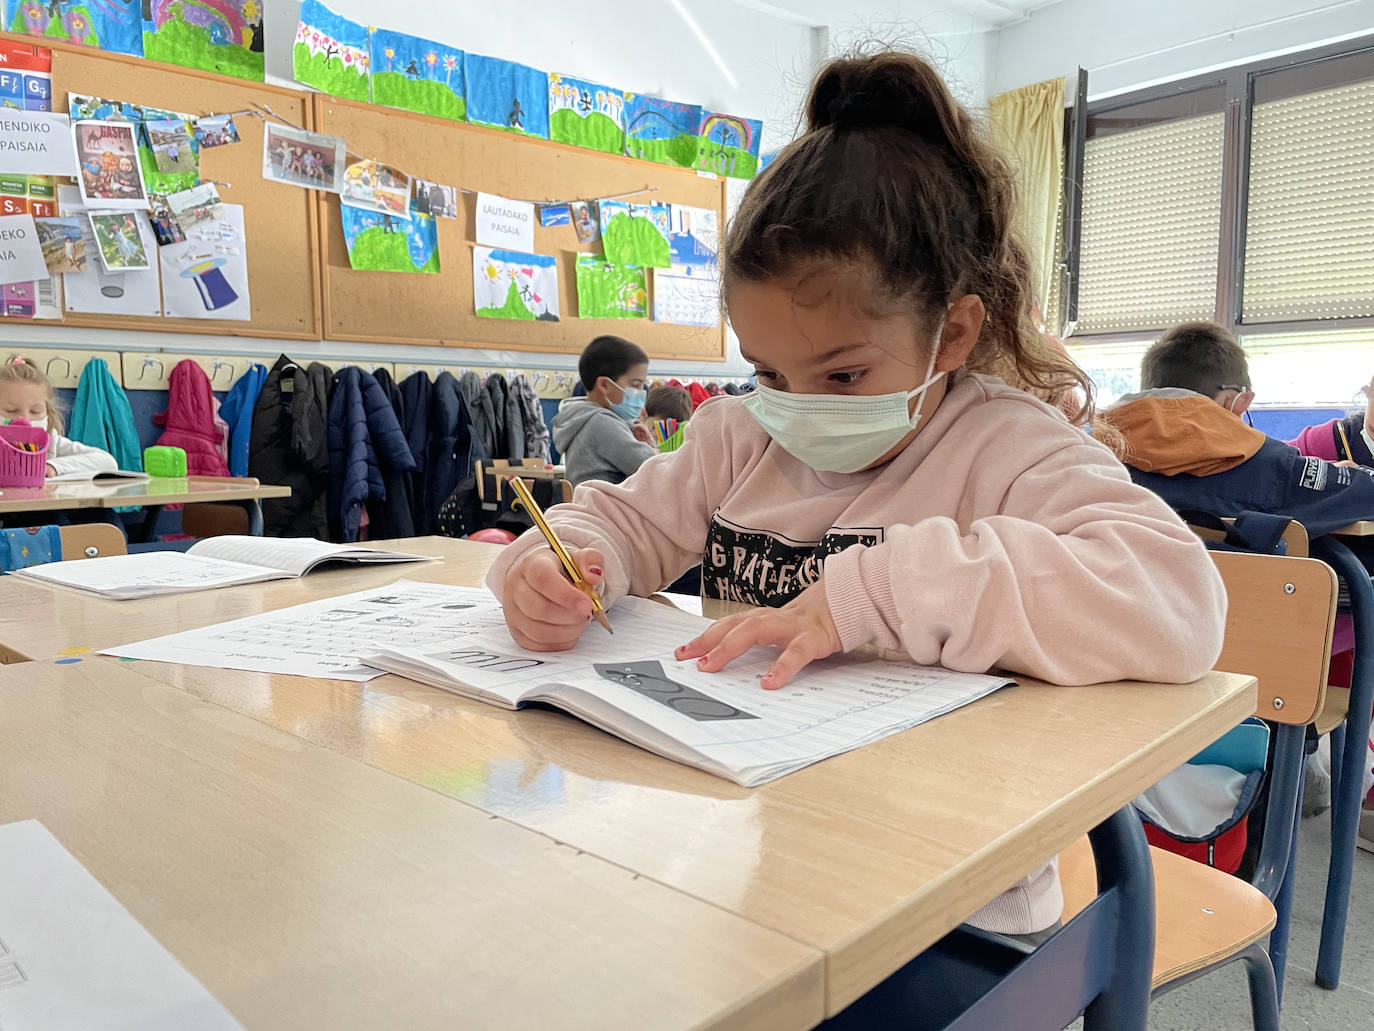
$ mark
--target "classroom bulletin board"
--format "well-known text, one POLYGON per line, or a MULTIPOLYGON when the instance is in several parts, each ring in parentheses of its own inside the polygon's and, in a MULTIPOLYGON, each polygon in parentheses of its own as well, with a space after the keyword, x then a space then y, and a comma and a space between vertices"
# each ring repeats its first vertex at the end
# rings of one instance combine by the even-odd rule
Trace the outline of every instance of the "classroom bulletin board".
MULTIPOLYGON (((725 325, 695 327, 637 319, 577 319, 576 254, 600 252, 600 241, 580 245, 571 225, 535 229, 535 252, 557 257, 561 320, 552 323, 479 318, 474 311, 472 272, 475 196, 463 193, 457 219, 437 219, 441 271, 437 276, 355 271, 350 266, 336 196, 318 195, 325 339, 336 340, 578 354, 592 337, 607 333, 631 338, 656 359, 725 360, 725 325)), ((624 199, 631 201, 684 204, 717 210, 725 225, 725 182, 685 170, 316 94, 312 127, 318 132, 345 137, 350 153, 379 160, 412 176, 523 200, 546 202, 603 198, 651 187, 655 190, 624 199)))
MULTIPOLYGON (((235 117, 241 143, 201 150, 201 178, 219 181, 219 194, 226 203, 243 205, 244 211, 252 321, 149 318, 65 312, 60 323, 39 322, 32 325, 49 325, 308 340, 319 340, 322 332, 316 202, 310 191, 265 180, 262 174, 263 120, 250 116, 235 117)), ((65 111, 67 92, 76 92, 198 115, 239 112, 264 103, 284 119, 304 125, 310 116, 310 96, 301 92, 111 53, 75 47, 44 38, 39 44, 52 50, 54 107, 65 111)), ((30 38, 0 34, 22 43, 36 42, 30 38)), ((3 325, 21 325, 20 320, 4 320, 3 325)))

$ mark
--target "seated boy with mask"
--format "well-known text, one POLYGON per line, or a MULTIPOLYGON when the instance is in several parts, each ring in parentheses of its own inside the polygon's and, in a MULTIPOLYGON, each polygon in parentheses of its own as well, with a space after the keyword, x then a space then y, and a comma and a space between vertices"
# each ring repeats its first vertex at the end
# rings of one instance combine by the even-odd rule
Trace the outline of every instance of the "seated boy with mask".
POLYGON ((641 348, 617 336, 600 336, 585 348, 579 362, 579 374, 587 396, 568 398, 561 403, 552 424, 553 443, 563 458, 567 479, 575 486, 592 479, 620 484, 647 460, 658 452, 632 428, 645 406, 649 359, 641 348))

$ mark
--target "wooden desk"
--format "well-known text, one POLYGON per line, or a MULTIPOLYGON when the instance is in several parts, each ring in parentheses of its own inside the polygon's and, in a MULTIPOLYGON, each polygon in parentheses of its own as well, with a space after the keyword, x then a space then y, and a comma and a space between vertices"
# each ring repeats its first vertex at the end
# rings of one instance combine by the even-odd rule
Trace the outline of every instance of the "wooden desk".
POLYGON ((367 547, 437 556, 442 562, 370 566, 332 566, 313 572, 301 578, 133 601, 115 601, 11 576, 0 577, 0 662, 16 662, 97 650, 389 584, 400 579, 463 584, 477 584, 501 547, 436 536, 386 542, 368 542, 367 547))
POLYGON ((1348 537, 1359 537, 1374 536, 1374 520, 1361 520, 1333 532, 1333 536, 1348 537))
POLYGON ((247 1028, 671 1028, 800 1029, 822 1019, 822 956, 815 950, 570 847, 147 679, 130 667, 89 661, 71 666, 30 665, 0 669, 0 823, 37 817, 247 1028))
POLYGON ((41 488, 0 488, 0 514, 94 508, 107 510, 126 507, 159 508, 166 505, 217 502, 235 502, 243 504, 248 511, 251 534, 262 535, 262 519, 260 501, 264 499, 289 497, 292 491, 286 486, 262 485, 256 478, 187 477, 183 478, 154 478, 145 482, 118 481, 50 483, 41 488))

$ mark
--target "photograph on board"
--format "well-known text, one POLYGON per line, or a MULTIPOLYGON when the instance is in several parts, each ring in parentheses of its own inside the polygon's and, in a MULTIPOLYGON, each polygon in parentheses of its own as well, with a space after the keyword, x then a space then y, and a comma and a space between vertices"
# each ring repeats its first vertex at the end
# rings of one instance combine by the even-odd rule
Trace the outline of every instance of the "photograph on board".
POLYGON ((346 159, 345 142, 342 138, 314 133, 278 124, 266 124, 264 134, 263 173, 265 178, 286 184, 337 193, 341 192, 346 159))
POLYGON ((151 266, 139 229, 138 223, 133 213, 117 212, 113 213, 89 213, 89 219, 103 265, 107 272, 146 270, 151 266))
POLYGON ((457 218, 457 200, 455 188, 416 178, 414 190, 414 210, 438 218, 457 218))
POLYGON ((149 206, 142 170, 140 166, 134 124, 126 121, 83 120, 72 123, 80 172, 78 179, 83 199, 88 206, 98 208, 122 208, 145 209, 149 206))

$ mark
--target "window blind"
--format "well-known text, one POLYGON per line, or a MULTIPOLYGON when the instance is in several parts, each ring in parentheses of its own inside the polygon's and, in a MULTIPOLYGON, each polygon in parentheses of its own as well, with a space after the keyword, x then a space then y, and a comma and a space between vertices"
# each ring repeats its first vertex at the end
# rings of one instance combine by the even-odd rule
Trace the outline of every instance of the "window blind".
POLYGON ((1118 332, 1166 328, 1184 321, 1215 318, 1221 208, 1225 113, 1218 112, 1088 139, 1085 153, 1078 333, 1118 332))
POLYGON ((1275 322, 1374 315, 1374 137, 1374 82, 1367 82, 1256 104, 1253 109, 1242 314, 1243 322, 1275 322))

